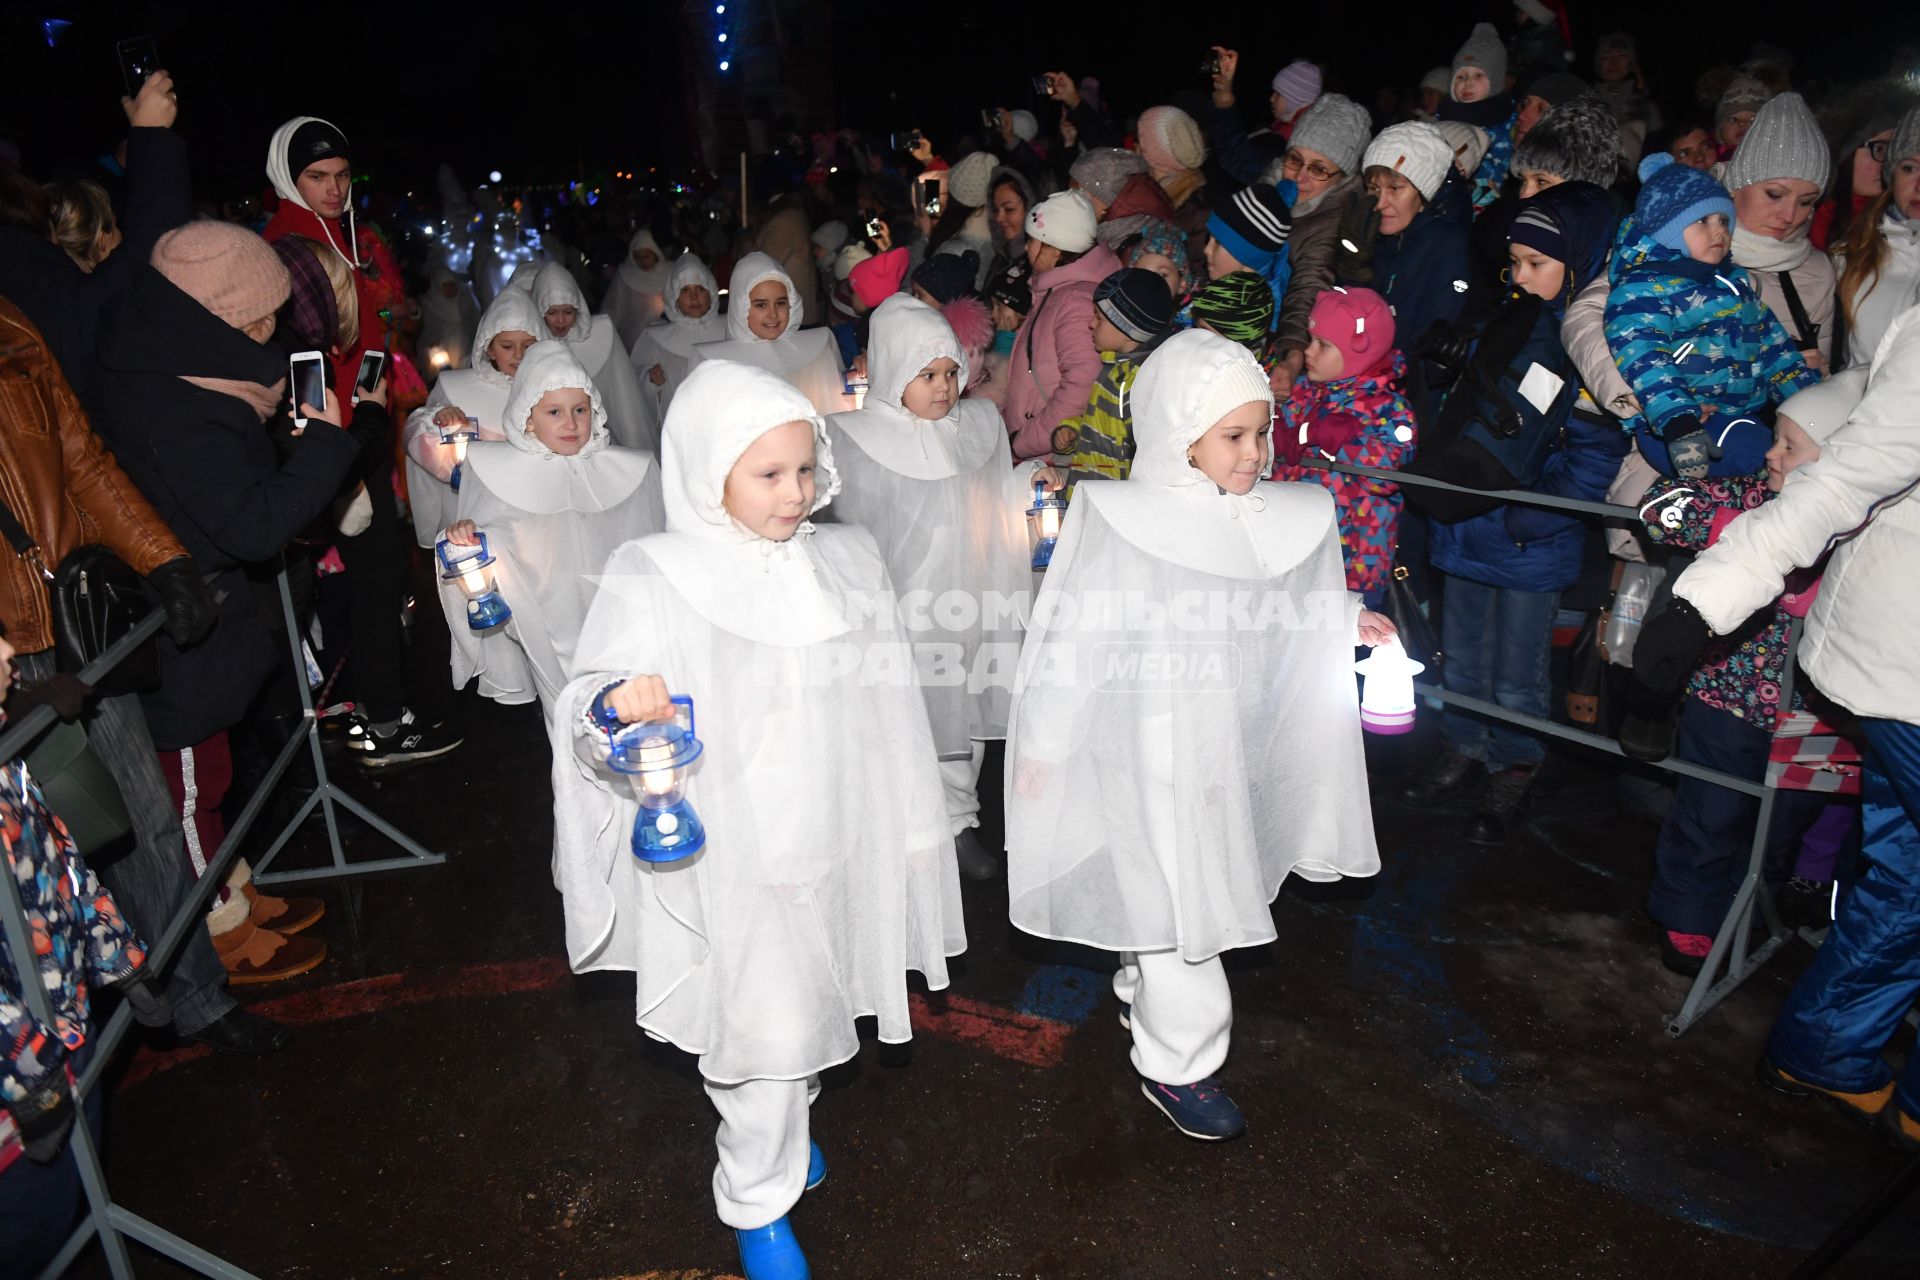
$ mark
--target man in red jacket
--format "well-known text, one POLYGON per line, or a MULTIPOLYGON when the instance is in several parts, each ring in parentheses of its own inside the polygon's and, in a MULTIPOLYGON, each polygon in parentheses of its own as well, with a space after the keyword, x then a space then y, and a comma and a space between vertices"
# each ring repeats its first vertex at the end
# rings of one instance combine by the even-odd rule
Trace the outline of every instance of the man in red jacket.
MULTIPOLYGON (((349 593, 349 662, 344 681, 358 705, 347 743, 361 766, 372 768, 433 758, 450 752, 463 741, 458 731, 408 707, 400 618, 405 589, 406 552, 388 470, 383 465, 363 477, 373 514, 365 532, 335 542, 354 588, 349 593)), ((354 385, 363 353, 384 342, 376 268, 362 259, 353 208, 351 146, 343 133, 328 121, 301 115, 279 126, 270 141, 265 170, 282 203, 262 235, 269 242, 297 235, 328 248, 353 269, 360 333, 350 348, 336 344, 329 353, 336 396, 343 407, 354 403, 354 385)), ((319 316, 334 312, 333 298, 303 298, 303 290, 322 287, 319 281, 295 275, 291 308, 319 316)))

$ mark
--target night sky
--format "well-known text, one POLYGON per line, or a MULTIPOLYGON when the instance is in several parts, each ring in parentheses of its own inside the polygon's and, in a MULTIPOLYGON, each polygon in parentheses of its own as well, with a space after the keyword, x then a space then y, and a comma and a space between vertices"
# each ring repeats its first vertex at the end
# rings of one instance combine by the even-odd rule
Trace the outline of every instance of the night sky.
MULTIPOLYGON (((706 57, 700 7, 673 4, 465 6, 429 4, 77 3, 6 4, 0 31, 0 134, 21 146, 28 171, 44 176, 58 161, 108 150, 122 125, 117 40, 150 33, 181 85, 181 131, 192 140, 197 192, 214 199, 259 187, 266 137, 281 119, 304 112, 335 120, 355 142, 362 165, 386 186, 430 185, 435 164, 446 159, 469 185, 497 167, 513 182, 556 182, 624 167, 684 169, 689 159, 687 67, 706 57), (42 20, 64 14, 72 23, 50 48, 42 20)), ((1180 35, 1178 6, 1084 5, 1091 20, 1076 24, 1072 6, 921 5, 844 0, 829 6, 794 5, 787 22, 827 22, 836 120, 798 120, 802 128, 850 124, 876 133, 925 126, 946 150, 986 105, 1033 106, 1026 79, 1042 69, 1100 76, 1113 109, 1124 114, 1204 85, 1195 67, 1215 39, 1249 52, 1241 88, 1248 99, 1264 98, 1265 79, 1284 57, 1310 56, 1329 67, 1328 84, 1370 104, 1377 83, 1412 84, 1427 67, 1446 61, 1477 18, 1508 27, 1510 8, 1482 3, 1218 5, 1217 17, 1180 35), (1136 23, 1111 20, 1124 11, 1148 14, 1136 23)), ((1593 39, 1617 25, 1639 34, 1643 61, 1661 98, 1682 101, 1691 76, 1717 57, 1739 59, 1755 38, 1793 50, 1803 79, 1920 68, 1920 5, 1850 2, 1844 29, 1755 22, 1758 6, 1727 5, 1717 26, 1710 7, 1632 0, 1606 7, 1574 3, 1576 73, 1586 75, 1593 39)), ((737 0, 736 16, 760 1, 737 0)))

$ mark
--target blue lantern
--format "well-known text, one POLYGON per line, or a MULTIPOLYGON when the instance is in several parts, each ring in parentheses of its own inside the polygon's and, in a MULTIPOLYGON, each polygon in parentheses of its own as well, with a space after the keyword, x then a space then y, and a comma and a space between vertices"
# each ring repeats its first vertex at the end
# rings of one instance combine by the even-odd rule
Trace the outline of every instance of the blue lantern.
POLYGON ((476 433, 470 423, 442 429, 440 433, 441 444, 453 447, 454 455, 454 463, 449 482, 453 491, 458 492, 461 485, 462 469, 470 442, 476 438, 476 433))
POLYGON ((456 545, 444 537, 437 542, 436 554, 442 569, 441 578, 446 581, 458 582, 467 597, 467 622, 473 632, 487 632, 503 626, 513 617, 511 609, 501 596, 492 574, 486 571, 495 562, 489 552, 486 532, 478 532, 476 544, 471 546, 456 545))
POLYGON ((1033 485, 1034 503, 1027 510, 1032 547, 1031 569, 1041 571, 1047 568, 1056 545, 1068 503, 1061 490, 1048 491, 1043 480, 1036 480, 1033 485))
POLYGON ((595 717, 609 735, 608 767, 627 777, 640 807, 631 834, 630 849, 636 858, 647 863, 672 863, 696 853, 704 846, 705 828, 683 793, 689 770, 705 749, 696 734, 693 699, 677 695, 670 700, 685 713, 670 721, 622 725, 603 701, 596 700, 595 717))

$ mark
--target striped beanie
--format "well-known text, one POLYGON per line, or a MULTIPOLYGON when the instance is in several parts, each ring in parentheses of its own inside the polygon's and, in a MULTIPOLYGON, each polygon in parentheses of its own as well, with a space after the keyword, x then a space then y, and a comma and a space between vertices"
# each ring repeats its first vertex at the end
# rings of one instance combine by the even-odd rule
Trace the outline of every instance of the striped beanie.
POLYGON ((1249 271, 1232 273, 1209 283, 1195 293, 1189 307, 1190 318, 1195 324, 1204 321, 1217 333, 1248 348, 1258 354, 1262 351, 1278 310, 1273 291, 1262 277, 1249 271))
MULTIPOLYGON (((1210 215, 1206 230, 1243 266, 1264 280, 1273 299, 1284 295, 1291 268, 1286 251, 1291 227, 1291 214, 1287 202, 1273 186, 1256 186, 1241 189, 1210 215)), ((1277 313, 1271 317, 1277 325, 1277 313)))

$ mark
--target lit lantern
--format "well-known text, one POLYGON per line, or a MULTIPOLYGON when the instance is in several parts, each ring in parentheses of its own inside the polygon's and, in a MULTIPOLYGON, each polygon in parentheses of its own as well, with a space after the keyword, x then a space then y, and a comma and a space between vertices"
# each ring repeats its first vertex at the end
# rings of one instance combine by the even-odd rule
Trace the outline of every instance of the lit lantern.
POLYGON ((1032 570, 1039 571, 1047 568, 1056 545, 1068 503, 1061 490, 1048 491, 1043 480, 1036 480, 1033 485, 1034 503, 1026 510, 1033 547, 1031 563, 1032 570))
POLYGON ((639 806, 631 834, 630 847, 635 858, 648 863, 670 863, 694 854, 704 846, 704 826, 683 793, 690 770, 705 748, 696 735, 692 698, 677 695, 670 700, 685 713, 671 721, 622 725, 602 700, 595 708, 596 718, 609 735, 608 767, 627 777, 639 806))
POLYGON ((494 577, 488 570, 495 560, 489 553, 486 533, 478 532, 476 544, 469 546, 454 544, 444 537, 437 542, 436 553, 442 569, 441 579, 458 583, 467 597, 467 622, 473 632, 487 632, 503 626, 512 618, 512 611, 500 594, 494 577))
POLYGON ((1369 655, 1355 664, 1354 669, 1363 677, 1360 710, 1363 729, 1377 734, 1394 735, 1407 733, 1413 728, 1416 706, 1413 677, 1425 667, 1407 655, 1396 637, 1373 647, 1369 655))
POLYGON ((452 363, 452 355, 445 347, 435 346, 430 349, 429 358, 430 367, 436 371, 446 370, 452 363))
POLYGON ((449 480, 450 487, 457 493, 461 485, 462 468, 466 457, 468 445, 476 438, 476 432, 469 422, 463 425, 441 429, 440 440, 443 445, 451 446, 453 450, 454 464, 449 480))
POLYGON ((865 396, 870 388, 870 381, 867 377, 850 370, 843 377, 843 389, 855 411, 863 408, 865 396))

